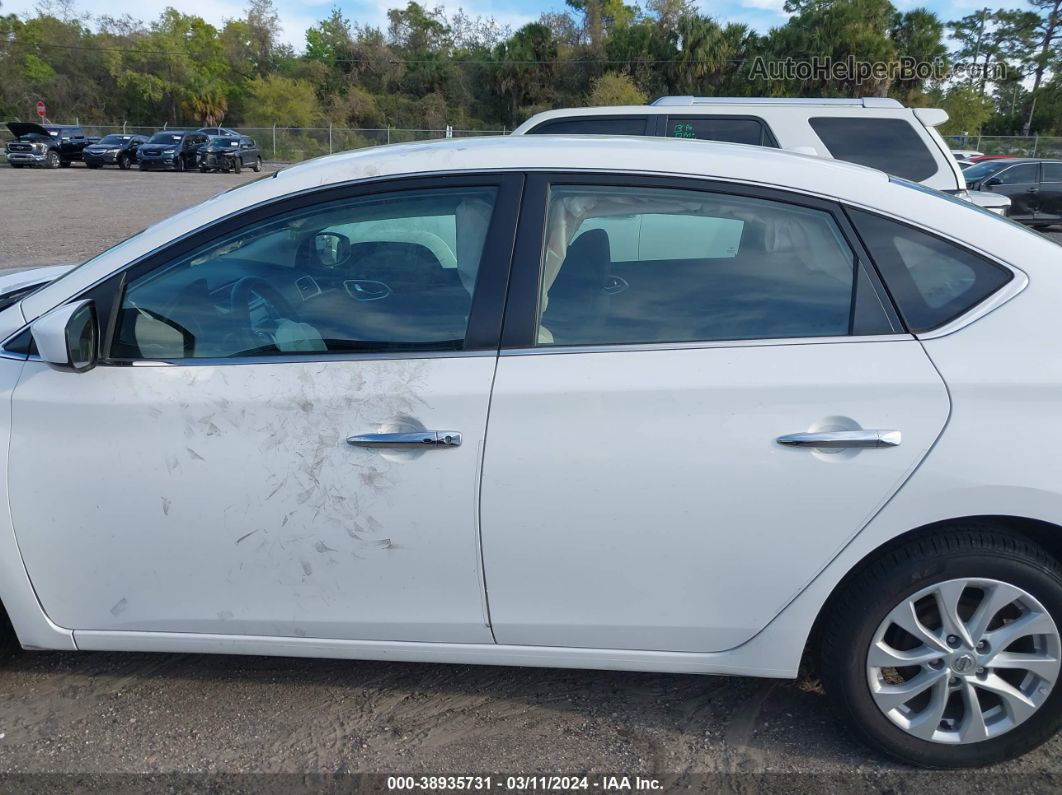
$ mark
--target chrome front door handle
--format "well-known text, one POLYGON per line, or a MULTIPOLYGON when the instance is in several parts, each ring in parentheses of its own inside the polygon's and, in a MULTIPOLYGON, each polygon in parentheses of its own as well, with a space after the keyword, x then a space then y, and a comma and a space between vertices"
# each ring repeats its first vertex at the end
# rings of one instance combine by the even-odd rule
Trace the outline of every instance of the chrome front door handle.
POLYGON ((788 434, 776 438, 779 444, 786 446, 823 448, 877 448, 898 446, 901 442, 901 432, 897 430, 851 430, 847 431, 812 432, 788 434))
POLYGON ((403 433, 377 433, 356 435, 347 438, 347 443, 356 446, 375 448, 440 448, 461 446, 462 440, 462 433, 454 431, 436 431, 427 430, 419 432, 403 433))

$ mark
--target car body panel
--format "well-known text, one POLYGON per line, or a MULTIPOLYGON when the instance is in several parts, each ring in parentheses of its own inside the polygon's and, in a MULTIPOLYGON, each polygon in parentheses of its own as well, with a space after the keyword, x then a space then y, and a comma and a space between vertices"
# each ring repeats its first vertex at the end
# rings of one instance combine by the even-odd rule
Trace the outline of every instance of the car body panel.
MULTIPOLYGON (((690 651, 640 651, 628 640, 620 650, 557 645, 549 648, 508 644, 404 642, 392 634, 384 640, 364 633, 353 639, 297 638, 296 629, 306 629, 303 615, 283 615, 281 629, 271 631, 258 624, 251 627, 225 627, 220 616, 205 616, 205 601, 198 603, 201 622, 187 632, 144 631, 151 618, 135 612, 133 600, 105 589, 90 599, 94 611, 107 607, 100 626, 76 626, 73 632, 59 630, 39 605, 28 580, 13 573, 9 564, 0 570, 0 593, 24 644, 29 637, 32 645, 67 648, 73 636, 81 647, 368 657, 377 659, 431 659, 499 664, 549 664, 646 670, 680 670, 701 673, 744 673, 774 676, 794 676, 811 626, 832 589, 866 553, 925 522, 969 514, 1025 512, 1035 519, 1062 524, 1062 500, 1051 484, 1058 472, 1044 458, 1045 448, 1034 463, 1044 468, 1036 477, 1022 479, 1027 449, 1040 411, 1046 411, 1054 396, 1054 383, 1062 383, 1053 362, 1041 378, 1015 355, 1013 324, 1022 325, 1022 336, 1035 335, 1044 341, 1035 356, 1049 356, 1046 347, 1056 337, 1057 312, 1052 309, 1061 300, 1055 277, 1060 261, 1058 245, 1005 220, 981 212, 956 200, 890 180, 881 172, 752 146, 705 144, 704 156, 690 163, 688 144, 680 141, 649 142, 618 138, 537 138, 422 143, 351 153, 309 162, 220 195, 147 230, 56 280, 0 314, 0 332, 7 334, 163 246, 210 223, 222 224, 247 207, 259 206, 281 197, 354 181, 386 181, 392 175, 480 173, 484 171, 584 171, 617 174, 616 164, 634 162, 645 165, 643 173, 689 177, 691 169, 702 176, 741 185, 764 185, 797 194, 827 197, 898 218, 968 247, 1014 269, 1014 287, 947 327, 927 334, 918 340, 879 341, 871 344, 913 356, 909 362, 894 362, 869 373, 860 359, 855 368, 866 380, 863 384, 886 382, 890 372, 916 372, 914 395, 931 395, 928 386, 939 371, 947 382, 950 368, 966 381, 962 394, 952 393, 951 415, 940 440, 933 442, 935 431, 916 432, 918 442, 900 449, 903 456, 911 456, 907 467, 891 469, 872 483, 875 498, 845 532, 834 532, 832 528, 811 540, 824 551, 817 567, 801 567, 788 582, 781 582, 749 602, 749 614, 721 629, 719 636, 686 646, 690 651), (1021 420, 1022 432, 1009 439, 1005 423, 993 431, 988 449, 992 452, 979 466, 957 476, 954 471, 963 459, 979 455, 977 425, 996 415, 989 414, 993 389, 986 387, 987 371, 979 347, 983 335, 995 335, 987 362, 1010 356, 1010 377, 1001 382, 1005 394, 1017 395, 1024 388, 1032 398, 1028 405, 1037 410, 1021 420), (949 442, 964 399, 963 438, 949 442), (1015 471, 999 475, 999 460, 1015 471), (739 644, 725 651, 704 651, 731 643, 739 644), (912 360, 922 365, 915 371, 906 369, 912 360), (905 476, 909 478, 903 488, 892 493, 905 476), (124 620, 141 629, 122 628, 124 620), (127 599, 116 615, 110 611, 127 599), (918 458, 926 449, 930 450, 919 465, 918 458)), ((196 403, 198 396, 183 379, 192 379, 195 371, 209 384, 204 394, 217 397, 212 367, 122 367, 129 374, 122 388, 107 391, 110 400, 131 401, 137 385, 154 382, 155 407, 172 420, 159 430, 144 415, 134 418, 139 431, 162 438, 170 448, 184 441, 176 436, 190 430, 196 441, 240 449, 242 443, 209 435, 209 426, 200 422, 213 410, 196 403), (186 398, 172 396, 158 385, 171 378, 170 385, 186 398), (189 403, 186 417, 179 402, 189 403)), ((757 347, 757 356, 770 356, 774 346, 711 345, 691 351, 666 352, 660 367, 663 380, 699 379, 702 388, 715 376, 711 367, 684 367, 674 362, 699 357, 715 363, 757 347)), ((46 454, 14 437, 11 450, 36 457, 32 472, 9 468, 13 485, 17 480, 20 494, 11 503, 16 513, 36 509, 47 496, 34 481, 51 478, 54 486, 54 472, 45 470, 46 454), (37 495, 36 501, 26 499, 27 495, 37 495)), ((110 437, 104 438, 103 430, 109 428, 114 436, 118 414, 105 405, 104 388, 86 386, 93 423, 101 430, 91 452, 84 450, 61 464, 73 473, 76 460, 81 463, 81 472, 106 459, 110 437)), ((529 373, 513 381, 505 370, 505 384, 497 382, 506 401, 545 388, 530 377, 531 368, 569 368, 564 362, 542 362, 551 358, 559 361, 565 355, 521 356, 506 354, 498 360, 499 376, 503 368, 517 367, 520 359, 531 364, 518 365, 529 373)), ((61 377, 67 384, 102 384, 104 367, 84 374, 58 373, 41 363, 0 359, 12 372, 26 370, 24 385, 40 387, 61 377)), ((21 396, 15 399, 15 422, 20 416, 37 416, 39 433, 55 434, 50 450, 61 444, 65 449, 75 421, 64 417, 54 432, 44 419, 62 415, 53 405, 50 411, 43 400, 20 404, 21 396)), ((151 505, 133 488, 132 497, 141 526, 164 527, 176 507, 196 509, 189 501, 192 491, 177 491, 178 499, 171 498, 169 515, 160 499, 151 505)), ((209 528, 189 525, 230 569, 252 536, 237 546, 235 528, 213 519, 224 531, 216 539, 207 535, 209 528), (220 545, 226 541, 234 549, 226 550, 220 545)), ((491 480, 491 444, 504 438, 480 437, 490 439, 484 466, 483 552, 491 555, 488 518, 496 522, 498 507, 493 491, 503 479, 491 480)), ((513 444, 503 451, 506 456, 531 456, 557 449, 556 439, 536 434, 517 435, 518 428, 510 419, 513 444)), ((46 508, 63 514, 70 524, 92 525, 95 505, 83 484, 78 484, 78 506, 46 508)), ((155 455, 158 452, 153 446, 135 452, 133 463, 122 462, 123 472, 132 481, 149 466, 160 479, 167 477, 165 460, 147 461, 145 457, 136 468, 137 456, 155 455)), ((757 562, 757 578, 785 580, 790 561, 784 556, 766 554, 757 562)), ((643 444, 618 455, 642 467, 640 458, 665 460, 669 466, 680 459, 674 450, 654 450, 643 444)), ((45 554, 53 550, 27 534, 23 552, 35 578, 45 554)), ((288 399, 268 410, 272 428, 282 430, 281 438, 289 439, 286 429, 279 428, 293 409, 288 399)), ((241 509, 259 510, 252 474, 238 472, 224 476, 247 482, 251 499, 234 503, 241 509)), ((942 390, 938 379, 927 416, 932 423, 943 424, 942 390)), ((87 587, 90 582, 101 582, 101 556, 87 549, 88 559, 96 567, 96 580, 85 574, 66 571, 87 587)), ((71 600, 59 600, 56 613, 81 622, 83 608, 71 600)), ((172 538, 169 543, 178 570, 191 571, 191 551, 176 549, 172 538)), ((7 510, 0 511, 0 549, 10 534, 10 545, 16 544, 7 510)), ((616 401, 620 410, 635 406, 646 392, 630 386, 623 401, 616 401)), ((58 579, 42 570, 42 600, 53 598, 58 579)), ((323 594, 301 592, 291 605, 322 606, 323 594)), ((230 469, 246 466, 249 473, 257 472, 258 462, 247 454, 231 459, 230 469)), ((867 406, 876 405, 875 411, 906 411, 906 406, 887 406, 884 397, 867 396, 867 406)), ((479 483, 474 479, 463 497, 474 515, 479 483)), ((747 387, 756 383, 756 370, 760 367, 737 368, 747 387)), ((129 543, 147 545, 149 540, 135 535, 134 529, 122 528, 123 540, 129 543)), ((468 394, 446 400, 448 414, 469 402, 468 394)), ((572 442, 583 456, 598 440, 581 437, 572 442)), ((742 413, 750 413, 749 400, 734 409, 733 427, 738 430, 742 413)), ((162 571, 168 595, 179 593, 172 572, 162 571)), ((668 416, 666 439, 676 439, 679 417, 668 416)), ((756 455, 774 454, 772 435, 757 448, 756 455)), ((212 515, 224 516, 222 497, 211 496, 212 515)), ((547 514, 553 509, 543 494, 534 509, 547 514)), ((835 373, 829 385, 843 393, 843 373, 835 373)), ((883 451, 865 451, 854 459, 875 467, 871 454, 883 451)), ((676 618, 689 625, 692 609, 683 605, 676 618)), ((584 384, 572 393, 581 401, 594 392, 584 384)), ((137 572, 139 594, 148 594, 145 574, 137 572)), ((571 417, 557 412, 565 433, 571 432, 571 417)), ((431 510, 431 507, 388 506, 394 511, 431 510)), ((851 341, 824 343, 820 348, 843 349, 851 341)), ((599 373, 612 379, 632 378, 627 372, 599 373)), ((323 386, 325 406, 339 398, 323 386)), ((540 588, 549 588, 550 571, 541 572, 540 588)), ((425 453, 424 462, 458 451, 425 453)), ((646 540, 644 548, 650 556, 663 553, 646 540)), ((249 364, 241 368, 277 369, 280 365, 249 364)), ((781 367, 780 372, 798 380, 805 375, 781 367)), ((339 548, 326 543, 327 550, 317 552, 323 559, 339 548)), ((814 357, 836 356, 835 351, 812 351, 814 357)), ((820 528, 812 523, 803 526, 808 534, 818 533, 820 528)), ((469 440, 461 450, 478 459, 469 440)), ((546 470, 551 486, 558 487, 555 473, 546 470)), ((786 418, 785 432, 800 430, 789 426, 794 417, 786 418)), ((725 401, 711 405, 718 417, 725 401)), ((693 533, 690 521, 681 528, 686 535, 693 533)), ((494 356, 477 357, 493 367, 494 356)), ((186 452, 187 466, 200 464, 186 452)), ((643 441, 645 426, 636 427, 636 434, 643 441)), ((619 500, 634 500, 630 495, 617 493, 619 500)), ((487 572, 487 595, 491 595, 489 566, 487 572)), ((514 488, 511 477, 503 478, 507 488, 514 488)), ((814 344, 777 347, 816 348, 814 344)), ((117 482, 105 484, 106 489, 119 489, 117 482)), ((613 426, 596 430, 615 434, 613 426)), ((323 582, 337 583, 326 572, 323 582)), ((719 610, 716 604, 706 604, 706 610, 719 610)), ((620 442, 608 438, 607 449, 620 442)), ((518 484, 519 489, 531 489, 533 484, 518 484)), ((73 533, 69 527, 50 532, 73 533)), ((769 399, 759 411, 770 411, 769 399)), ((618 356, 632 358, 639 354, 621 353, 618 356)), ((309 362, 284 367, 309 367, 309 362)), ((659 623, 666 626, 669 617, 662 616, 659 623)), ((696 425, 695 432, 704 433, 704 426, 696 425)), ((443 395, 461 391, 442 389, 443 395)), ((346 427, 329 432, 347 433, 346 427)), ((448 495, 443 505, 453 505, 448 495)))
POLYGON ((22 552, 42 607, 56 625, 80 629, 223 633, 404 641, 489 642, 480 575, 475 496, 494 358, 474 356, 457 358, 358 360, 218 366, 101 367, 79 375, 57 371, 40 362, 28 361, 11 404, 17 420, 11 440, 11 512, 22 552), (345 444, 346 436, 382 431, 392 426, 458 427, 466 436, 460 448, 385 454, 345 444), (55 411, 72 384, 76 378, 77 411, 55 411), (108 448, 105 479, 89 474, 91 461, 108 448), (62 501, 47 497, 56 482, 64 483, 62 501))

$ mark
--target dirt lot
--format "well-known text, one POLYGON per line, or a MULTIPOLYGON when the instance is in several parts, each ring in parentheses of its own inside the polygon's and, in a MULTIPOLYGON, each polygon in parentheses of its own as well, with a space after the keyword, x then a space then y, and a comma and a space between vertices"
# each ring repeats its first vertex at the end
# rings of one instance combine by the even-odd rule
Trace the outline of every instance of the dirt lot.
POLYGON ((231 187, 259 176, 250 170, 235 174, 216 174, 122 171, 114 167, 90 170, 79 164, 56 170, 13 168, 0 164, 0 194, 5 200, 0 207, 0 269, 27 265, 81 262, 149 225, 231 187))
MULTIPOLYGON (((177 655, 26 653, 0 668, 0 773, 74 773, 108 790, 130 781, 108 777, 116 773, 240 774, 245 773, 343 774, 355 772, 449 774, 480 772, 563 774, 583 771, 623 775, 669 775, 669 787, 740 791, 919 791, 931 786, 938 792, 1007 791, 1058 791, 1062 784, 1062 736, 1018 763, 987 772, 936 774, 907 772, 856 745, 832 719, 822 696, 806 683, 605 672, 177 655)), ((147 174, 74 168, 58 171, 0 169, 0 266, 81 260, 162 217, 254 175, 147 174)), ((209 786, 260 791, 272 778, 210 780, 209 786)), ((316 788, 332 779, 283 779, 280 789, 316 788)), ((23 785, 68 790, 71 783, 28 777, 23 785)), ((207 780, 184 780, 187 789, 204 789, 207 780)))

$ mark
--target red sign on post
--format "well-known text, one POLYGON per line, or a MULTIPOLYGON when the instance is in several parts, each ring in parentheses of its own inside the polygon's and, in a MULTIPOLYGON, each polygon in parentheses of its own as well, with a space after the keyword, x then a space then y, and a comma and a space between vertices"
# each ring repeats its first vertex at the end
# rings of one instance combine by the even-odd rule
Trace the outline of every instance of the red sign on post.
POLYGON ((43 120, 46 115, 46 106, 43 100, 36 103, 36 111, 38 116, 43 120))

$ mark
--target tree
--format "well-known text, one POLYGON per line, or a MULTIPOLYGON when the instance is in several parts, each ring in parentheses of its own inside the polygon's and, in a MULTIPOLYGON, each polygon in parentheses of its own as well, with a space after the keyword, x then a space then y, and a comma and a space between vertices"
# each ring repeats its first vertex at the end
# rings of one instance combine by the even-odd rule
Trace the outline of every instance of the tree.
POLYGON ((1037 94, 1044 77, 1053 62, 1059 58, 1059 44, 1062 39, 1062 0, 1028 0, 1037 11, 1041 19, 1035 28, 1035 53, 1029 60, 1032 68, 1033 80, 1029 98, 1029 107, 1022 134, 1028 136, 1030 133, 1036 106, 1037 94))
POLYGON ((275 75, 270 75, 263 78, 259 77, 253 78, 248 84, 249 105, 250 111, 247 117, 247 124, 254 126, 268 126, 275 124, 297 127, 309 127, 319 121, 319 111, 313 86, 306 82, 275 75))
POLYGON ((647 96, 634 82, 629 75, 614 73, 607 73, 594 81, 591 92, 587 99, 587 106, 642 105, 647 102, 647 96))

